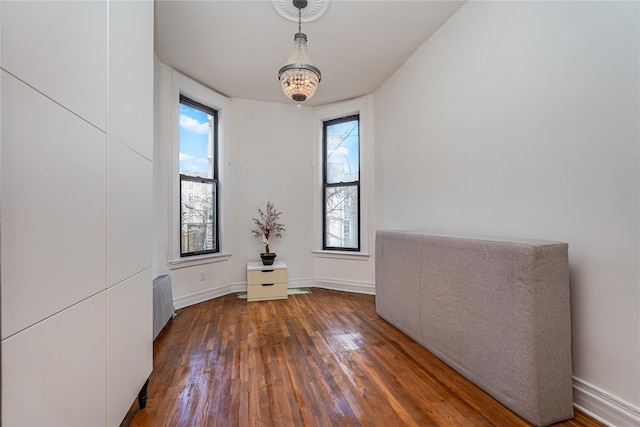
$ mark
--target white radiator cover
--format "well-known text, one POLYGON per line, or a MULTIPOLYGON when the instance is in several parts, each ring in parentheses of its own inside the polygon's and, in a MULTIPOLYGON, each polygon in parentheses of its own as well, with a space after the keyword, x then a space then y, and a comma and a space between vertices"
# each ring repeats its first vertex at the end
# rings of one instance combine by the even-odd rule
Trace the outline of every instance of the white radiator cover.
POLYGON ((169 275, 163 275, 156 277, 153 281, 153 339, 155 340, 168 321, 174 314, 174 310, 172 292, 171 279, 169 275))

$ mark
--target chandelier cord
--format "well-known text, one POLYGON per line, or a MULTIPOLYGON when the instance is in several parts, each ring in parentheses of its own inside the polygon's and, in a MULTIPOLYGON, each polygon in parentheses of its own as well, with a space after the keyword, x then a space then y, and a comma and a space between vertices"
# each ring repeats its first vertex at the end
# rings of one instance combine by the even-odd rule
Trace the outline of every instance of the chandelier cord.
POLYGON ((299 31, 297 32, 301 33, 301 10, 303 10, 299 7, 298 6, 299 14, 299 31))

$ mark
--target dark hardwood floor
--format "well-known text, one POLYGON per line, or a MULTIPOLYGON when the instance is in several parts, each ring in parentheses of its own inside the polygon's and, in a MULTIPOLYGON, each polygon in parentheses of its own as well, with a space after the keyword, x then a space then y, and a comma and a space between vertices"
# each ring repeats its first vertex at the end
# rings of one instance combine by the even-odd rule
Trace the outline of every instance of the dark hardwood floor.
MULTIPOLYGON (((169 322, 154 344, 154 369, 150 379, 146 409, 140 411, 135 403, 120 427, 164 426, 460 426, 531 426, 450 368, 419 345, 376 315, 374 296, 332 291, 314 288, 310 295, 290 295, 287 300, 248 302, 233 294, 179 310, 177 317, 169 322)), ((576 411, 575 418, 555 426, 591 427, 602 424, 576 411)))

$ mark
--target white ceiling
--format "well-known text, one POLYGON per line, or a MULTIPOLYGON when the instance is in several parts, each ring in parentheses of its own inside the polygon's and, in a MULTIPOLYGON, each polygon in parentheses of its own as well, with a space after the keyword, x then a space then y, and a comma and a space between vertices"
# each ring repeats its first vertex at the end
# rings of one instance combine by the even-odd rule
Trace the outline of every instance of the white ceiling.
MULTIPOLYGON (((285 64, 293 45, 293 37, 298 29, 298 24, 287 20, 277 13, 269 0, 248 1, 244 0, 177 1, 155 0, 155 49, 160 61, 228 97, 283 103, 294 103, 283 95, 277 77, 278 70, 285 64)), ((461 7, 464 1, 396 0, 355 1, 331 0, 327 12, 317 21, 302 24, 302 32, 307 33, 309 51, 313 64, 322 71, 322 80, 313 98, 303 103, 309 106, 324 105, 372 93, 407 60, 409 56, 461 7)))

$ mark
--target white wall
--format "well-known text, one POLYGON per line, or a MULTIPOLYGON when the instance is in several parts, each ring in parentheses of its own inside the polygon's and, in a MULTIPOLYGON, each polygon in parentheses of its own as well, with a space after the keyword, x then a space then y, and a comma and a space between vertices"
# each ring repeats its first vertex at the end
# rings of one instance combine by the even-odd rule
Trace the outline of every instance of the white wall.
POLYGON ((529 237, 569 242, 573 333, 573 368, 578 384, 602 392, 620 406, 629 405, 638 417, 640 404, 639 145, 639 4, 635 2, 468 2, 387 81, 376 92, 376 212, 378 229, 407 229, 464 234, 529 237))
POLYGON ((278 210, 283 212, 281 218, 286 228, 283 238, 275 240, 269 246, 289 266, 289 287, 312 286, 313 268, 311 253, 312 230, 309 226, 312 220, 311 169, 311 110, 306 107, 297 108, 294 104, 278 104, 238 99, 231 99, 225 153, 226 181, 221 181, 221 192, 228 194, 228 199, 220 201, 228 203, 226 225, 221 232, 227 233, 227 247, 221 247, 221 252, 230 253, 230 257, 179 268, 169 265, 170 217, 167 213, 171 208, 171 121, 171 76, 174 71, 157 61, 156 66, 162 81, 156 85, 156 98, 160 104, 154 156, 154 213, 164 220, 154 221, 154 244, 153 275, 171 274, 175 306, 180 307, 229 293, 246 290, 246 261, 259 261, 259 253, 265 251, 261 242, 249 233, 254 226, 251 218, 257 216, 257 206, 264 208, 268 200, 274 202, 278 210), (205 280, 200 280, 200 272, 204 272, 205 280))
POLYGON ((375 260, 373 255, 375 243, 375 219, 373 213, 374 204, 373 200, 374 178, 374 159, 375 141, 373 129, 374 117, 374 99, 373 94, 343 102, 319 107, 313 109, 313 170, 314 178, 313 187, 314 221, 311 225, 314 236, 314 273, 317 286, 330 289, 371 294, 375 293, 375 260), (323 132, 324 122, 334 119, 349 116, 355 114, 359 114, 359 171, 360 175, 359 210, 360 252, 326 251, 322 250, 323 240, 322 234, 324 217, 323 212, 323 132))
MULTIPOLYGON (((585 391, 604 398, 603 405, 630 409, 632 418, 640 416, 640 356, 639 189, 638 70, 639 59, 638 2, 469 2, 409 59, 406 64, 375 93, 375 153, 373 229, 408 229, 450 233, 529 237, 565 241, 570 244, 574 370, 577 403, 611 422, 616 416, 599 411, 594 400, 585 399, 585 391)), ((245 261, 256 260, 262 244, 249 234, 256 207, 271 199, 282 212, 288 233, 272 247, 290 266, 290 286, 309 285, 331 273, 330 282, 346 285, 369 283, 372 273, 369 262, 313 256, 312 208, 314 139, 311 109, 232 98, 227 154, 228 182, 224 183, 230 193, 228 230, 231 256, 224 261, 171 270, 168 264, 169 154, 166 109, 171 107, 165 82, 156 87, 158 135, 154 154, 154 210, 167 221, 154 221, 153 276, 171 273, 177 307, 245 288, 245 261)), ((157 63, 161 75, 172 70, 157 63)))
POLYGON ((153 91, 152 80, 153 38, 153 2, 0 2, 1 15, 2 159, 1 215, 2 219, 2 422, 6 425, 119 425, 152 369, 150 217, 151 198, 153 91))
MULTIPOLYGON (((180 81, 186 82, 203 97, 208 97, 210 90, 162 64, 156 56, 154 64, 155 84, 154 128, 153 209, 153 231, 152 274, 154 278, 163 274, 171 274, 174 302, 174 307, 179 308, 228 293, 231 289, 228 256, 217 258, 213 261, 209 259, 177 266, 170 265, 176 256, 173 252, 173 243, 177 240, 172 238, 172 233, 178 233, 179 228, 172 224, 172 219, 177 216, 172 189, 176 182, 177 176, 173 176, 174 161, 172 162, 172 153, 178 149, 173 146, 173 134, 177 135, 177 124, 172 123, 177 111, 177 94, 180 81), (205 280, 200 280, 200 273, 204 274, 205 280)), ((227 176, 221 176, 221 191, 227 191, 227 176)), ((222 250, 227 254, 229 250, 221 244, 222 250)), ((218 96, 226 103, 228 99, 218 96)), ((226 144, 226 138, 220 145, 226 144)), ((222 232, 229 233, 225 228, 222 232)), ((226 152, 226 146, 221 150, 226 152)), ((219 204, 224 205, 224 199, 219 204)))
POLYGON ((286 229, 282 238, 273 240, 270 244, 270 250, 277 253, 277 259, 287 262, 290 287, 306 284, 313 278, 313 267, 311 255, 312 223, 312 174, 311 109, 304 107, 297 108, 295 104, 281 104, 232 99, 230 159, 231 167, 231 187, 233 251, 232 262, 233 277, 246 281, 246 261, 259 261, 259 253, 264 252, 264 245, 249 232, 255 228, 252 218, 258 216, 257 207, 265 209, 267 201, 273 201, 278 211, 282 211, 281 220, 286 229))
MULTIPOLYGON (((313 123, 313 110, 308 107, 298 107, 292 103, 275 103, 238 99, 230 99, 230 115, 224 149, 227 157, 221 160, 226 171, 226 180, 221 180, 222 203, 227 203, 225 223, 220 233, 226 233, 227 246, 220 249, 231 256, 178 265, 170 263, 171 225, 171 159, 171 142, 172 76, 177 72, 156 60, 156 73, 160 78, 156 85, 156 138, 154 150, 154 228, 153 276, 171 274, 174 304, 178 308, 230 293, 246 291, 246 261, 259 261, 259 254, 265 250, 261 241, 252 236, 253 217, 257 216, 257 207, 265 208, 267 201, 274 202, 277 210, 282 211, 281 219, 287 229, 282 239, 273 240, 269 247, 288 265, 289 287, 319 286, 361 292, 371 292, 373 288, 373 257, 319 254, 314 239, 314 209, 321 209, 321 204, 314 203, 314 197, 320 197, 321 191, 314 191, 317 182, 313 179, 320 169, 318 154, 321 132, 313 123)), ((368 166, 364 179, 370 180, 364 187, 363 200, 371 201, 372 164, 368 166)), ((369 137, 366 162, 372 163, 373 147, 372 129, 361 130, 369 137)), ((370 225, 362 231, 369 238, 369 246, 373 247, 372 214, 369 210, 370 225)), ((373 103, 370 99, 349 103, 364 108, 373 103)), ((371 118, 372 112, 367 110, 361 113, 371 118)), ((354 113, 349 110, 345 115, 354 113)))

